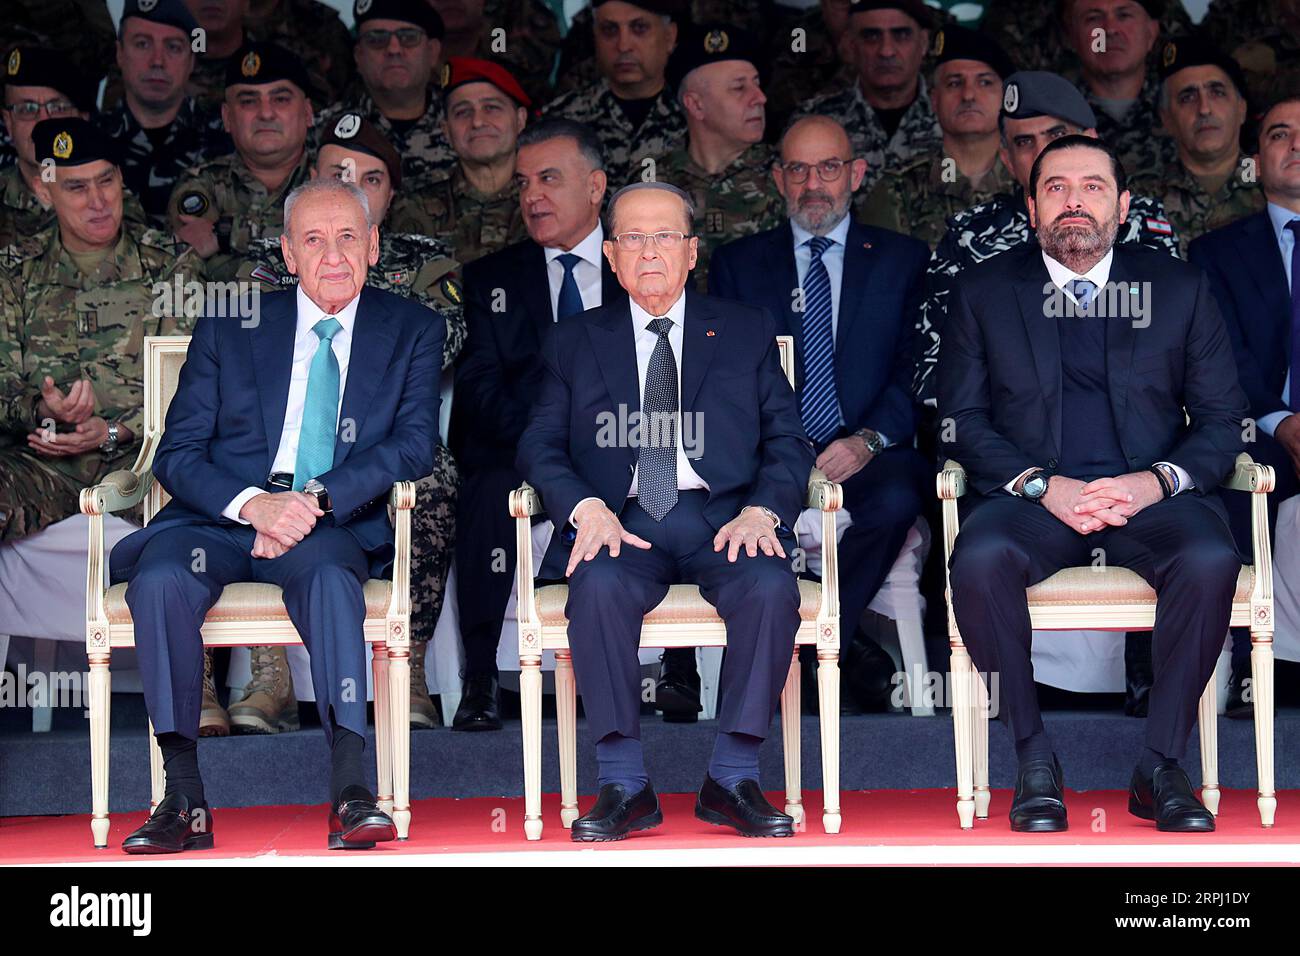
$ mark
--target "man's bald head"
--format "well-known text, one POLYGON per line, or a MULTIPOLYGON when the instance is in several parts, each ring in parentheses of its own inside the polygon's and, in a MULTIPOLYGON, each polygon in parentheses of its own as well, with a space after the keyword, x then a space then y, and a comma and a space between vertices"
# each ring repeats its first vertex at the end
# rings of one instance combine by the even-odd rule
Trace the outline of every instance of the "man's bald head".
POLYGON ((780 148, 782 161, 789 161, 789 151, 804 152, 809 146, 818 148, 830 155, 848 157, 852 155, 851 144, 847 132, 841 124, 831 118, 823 116, 808 116, 797 120, 788 127, 781 140, 780 148))

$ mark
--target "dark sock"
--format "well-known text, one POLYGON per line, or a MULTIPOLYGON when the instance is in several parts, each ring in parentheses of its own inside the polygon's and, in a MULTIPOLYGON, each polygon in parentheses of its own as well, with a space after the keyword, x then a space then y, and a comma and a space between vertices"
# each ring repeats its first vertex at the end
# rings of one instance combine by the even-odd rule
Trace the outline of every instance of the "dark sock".
POLYGON ((1177 760, 1173 760, 1161 753, 1149 747, 1144 747, 1139 759, 1138 768, 1144 777, 1149 779, 1153 776, 1154 770, 1158 764, 1167 761, 1177 764, 1177 760))
POLYGON ((205 804, 205 796, 197 758, 197 741, 175 732, 165 732, 156 735, 163 758, 165 774, 165 795, 183 795, 192 806, 205 804))
POLYGON ((724 789, 730 790, 746 779, 759 782, 759 752, 763 738, 745 734, 724 732, 717 735, 708 773, 724 789))
POLYGON ((365 788, 365 776, 363 768, 364 738, 352 731, 342 727, 335 723, 332 732, 331 757, 331 804, 338 804, 341 792, 347 787, 355 785, 365 788))
POLYGON ((641 741, 615 732, 607 735, 596 744, 596 755, 598 763, 598 786, 603 787, 609 784, 620 784, 631 794, 635 794, 645 787, 649 781, 644 765, 641 741))
POLYGON ((1053 750, 1050 739, 1043 729, 1015 742, 1016 750, 1018 760, 1021 765, 1033 760, 1044 760, 1050 762, 1053 758, 1053 750))

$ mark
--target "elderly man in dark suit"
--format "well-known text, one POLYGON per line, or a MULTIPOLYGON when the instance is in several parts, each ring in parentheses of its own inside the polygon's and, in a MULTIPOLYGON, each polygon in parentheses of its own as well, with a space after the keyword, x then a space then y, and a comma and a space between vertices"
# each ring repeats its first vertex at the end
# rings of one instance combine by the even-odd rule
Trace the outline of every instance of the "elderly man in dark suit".
POLYGON ((574 841, 612 840, 659 825, 663 816, 642 759, 639 735, 640 672, 637 655, 643 616, 662 601, 672 583, 696 583, 727 625, 727 649, 719 695, 719 734, 695 811, 698 818, 752 836, 791 836, 793 820, 766 801, 758 785, 758 754, 786 677, 799 619, 799 591, 787 550, 814 460, 792 392, 779 364, 774 320, 764 311, 684 291, 699 241, 690 235, 694 214, 685 192, 663 183, 638 183, 621 190, 611 199, 604 252, 629 298, 555 325, 543 346, 544 372, 533 413, 519 445, 518 466, 540 493, 557 531, 540 569, 543 577, 569 576, 568 633, 588 725, 596 742, 600 790, 595 806, 572 824, 574 841))
POLYGON ((978 669, 1000 675, 1000 709, 1014 740, 1020 767, 1010 817, 1013 831, 1060 831, 1067 827, 1061 768, 1038 712, 1030 654, 1031 628, 1025 589, 1062 568, 1093 563, 1100 548, 1106 563, 1135 570, 1158 594, 1152 656, 1154 673, 1145 742, 1130 784, 1129 811, 1167 831, 1213 831, 1214 817, 1196 798, 1180 761, 1195 723, 1199 699, 1221 650, 1240 564, 1217 488, 1243 448, 1242 423, 1247 411, 1225 325, 1202 272, 1160 253, 1113 243, 1128 206, 1124 172, 1112 148, 1096 139, 1069 135, 1044 148, 1031 171, 1028 207, 1039 241, 970 270, 957 289, 940 357, 939 412, 948 426, 944 451, 964 465, 974 491, 949 565, 955 619, 978 669))

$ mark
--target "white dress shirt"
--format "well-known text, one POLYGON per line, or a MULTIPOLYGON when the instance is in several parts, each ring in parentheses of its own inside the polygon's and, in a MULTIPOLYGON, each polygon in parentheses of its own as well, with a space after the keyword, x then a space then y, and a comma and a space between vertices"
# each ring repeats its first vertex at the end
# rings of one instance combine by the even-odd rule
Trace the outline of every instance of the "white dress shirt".
MULTIPOLYGON (((1289 290, 1297 279, 1292 274, 1292 259, 1296 238, 1293 232, 1286 227, 1292 219, 1300 218, 1300 214, 1271 202, 1266 207, 1277 241, 1289 290)), ((1257 423, 1260 429, 1272 437, 1278 424, 1294 412, 1282 410, 1262 416, 1257 423)), ((1285 403, 1290 404, 1291 376, 1289 366, 1280 398, 1285 403)))
MULTIPOLYGON (((1097 290, 1093 300, 1104 293, 1113 263, 1113 247, 1087 272, 1081 275, 1073 271, 1044 252, 1041 255, 1052 283, 1078 305, 1078 301, 1070 290, 1071 284, 1080 279, 1092 282, 1097 290)), ((1179 485, 1175 495, 1193 487, 1193 482, 1190 476, 1181 466, 1168 462, 1156 462, 1171 467, 1178 476, 1179 485)), ((1025 476, 1038 469, 1030 467, 1003 486, 1006 491, 1015 494, 1014 486, 1025 476)))
MULTIPOLYGON (((578 256, 580 260, 574 267, 574 276, 585 310, 602 306, 602 293, 603 229, 599 222, 591 232, 568 252, 578 256)), ((567 250, 551 247, 544 247, 553 322, 557 320, 558 302, 565 271, 564 266, 558 259, 567 250)))
MULTIPOLYGON (((293 473, 295 469, 310 366, 322 340, 312 331, 315 324, 328 315, 307 296, 300 284, 296 293, 297 315, 293 355, 284 422, 271 472, 293 473)), ((332 314, 341 326, 330 341, 340 371, 338 394, 340 409, 346 386, 352 336, 359 299, 358 294, 340 311, 332 314)), ((250 486, 234 498, 221 513, 228 519, 248 524, 239 514, 243 504, 266 489, 250 486)))

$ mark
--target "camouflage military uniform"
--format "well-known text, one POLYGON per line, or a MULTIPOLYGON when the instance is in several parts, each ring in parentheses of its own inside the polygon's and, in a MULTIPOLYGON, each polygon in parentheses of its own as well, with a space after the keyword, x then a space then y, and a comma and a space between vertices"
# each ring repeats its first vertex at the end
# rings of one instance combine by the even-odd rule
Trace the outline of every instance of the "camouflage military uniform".
POLYGON ((784 202, 772 181, 771 168, 775 158, 771 147, 761 143, 749 147, 718 175, 710 175, 695 163, 685 145, 674 152, 658 167, 658 179, 683 189, 691 195, 695 206, 694 231, 699 238, 698 260, 692 274, 698 289, 706 290, 708 264, 712 250, 724 243, 775 227, 784 219, 784 202))
POLYGON ((403 131, 398 131, 393 122, 382 114, 369 94, 362 93, 351 106, 336 106, 321 114, 316 126, 317 134, 332 129, 338 118, 343 112, 358 112, 373 124, 392 144, 402 158, 402 183, 409 194, 431 182, 443 179, 450 175, 457 162, 457 158, 442 128, 445 117, 445 102, 441 90, 430 86, 427 109, 424 114, 409 127, 402 123, 403 131))
POLYGON ((977 180, 962 176, 953 163, 945 167, 946 157, 937 154, 919 158, 897 170, 888 170, 870 191, 858 191, 854 214, 859 221, 905 234, 925 242, 933 251, 945 234, 949 217, 1011 189, 1015 182, 998 158, 991 170, 977 180))
POLYGON ((1144 83, 1141 93, 1121 120, 1115 120, 1104 109, 1085 81, 1076 83, 1097 117, 1097 136, 1112 146, 1118 152, 1128 177, 1156 171, 1176 159, 1176 142, 1164 131, 1158 108, 1160 80, 1150 75, 1144 83))
POLYGON ((254 0, 245 19, 247 39, 278 44, 301 59, 316 90, 311 97, 318 110, 338 101, 350 85, 355 72, 353 39, 336 10, 319 0, 276 0, 265 15, 258 17, 254 0))
POLYGON ((1207 11, 1199 26, 1204 35, 1213 39, 1220 48, 1231 51, 1236 55, 1236 47, 1274 32, 1281 18, 1275 0, 1211 0, 1207 11))
POLYGON ((0 269, 4 269, 11 265, 12 245, 25 237, 30 236, 49 225, 56 218, 53 210, 42 206, 39 200, 23 179, 19 167, 15 164, 0 171, 0 250, 0 269))
POLYGON ((143 429, 143 372, 141 358, 144 336, 189 332, 193 319, 182 314, 174 316, 158 305, 154 283, 171 283, 178 274, 184 282, 204 280, 201 260, 165 234, 127 221, 117 245, 92 275, 84 275, 63 247, 56 223, 4 253, 17 265, 0 279, 0 541, 17 540, 77 512, 80 489, 101 479, 108 472, 129 466, 138 451, 143 429), (94 383, 97 415, 109 422, 122 422, 136 438, 109 457, 97 450, 66 458, 46 458, 28 450, 26 435, 41 425, 34 420, 35 402, 46 374, 64 391, 83 376, 94 383))
POLYGON ((1253 104, 1261 108, 1280 95, 1300 92, 1300 35, 1274 29, 1233 47, 1230 53, 1245 71, 1248 92, 1253 104))
MULTIPOLYGON (((987 202, 953 216, 946 234, 931 257, 918 327, 920 354, 913 387, 920 401, 933 404, 936 391, 935 372, 948 300, 962 270, 1030 241, 1033 234, 1021 191, 1017 188, 1014 193, 1004 193, 987 202)), ((1116 243, 1135 242, 1178 255, 1178 240, 1159 200, 1144 196, 1132 196, 1127 220, 1119 226, 1116 243)))
POLYGON ((219 111, 199 108, 188 98, 168 128, 166 140, 156 146, 123 102, 113 110, 97 116, 95 121, 117 143, 122 152, 121 168, 126 185, 141 201, 152 224, 166 226, 168 204, 174 185, 188 169, 231 152, 234 146, 223 126, 219 111))
POLYGON ((292 189, 309 179, 310 161, 306 150, 302 160, 286 181, 272 194, 249 171, 237 152, 223 156, 188 171, 175 185, 168 207, 168 219, 174 232, 178 224, 181 200, 196 193, 203 198, 203 209, 197 215, 214 223, 214 229, 224 246, 206 261, 207 272, 214 280, 225 281, 233 278, 252 240, 267 236, 278 238, 283 226, 283 200, 292 189))
POLYGON ((647 158, 661 164, 671 152, 686 141, 686 115, 667 86, 662 90, 638 129, 634 129, 606 80, 602 78, 592 85, 557 97, 543 112, 544 117, 561 116, 590 125, 600 139, 611 191, 646 177, 647 168, 642 161, 647 158))
MULTIPOLYGON (((442 607, 446 578, 453 553, 455 526, 455 503, 459 477, 454 458, 440 441, 433 472, 416 483, 417 497, 412 519, 411 621, 413 641, 430 640, 442 607)), ((460 284, 455 274, 458 264, 445 243, 424 236, 382 233, 378 263, 368 271, 367 285, 411 298, 442 313, 447 323, 443 368, 446 375, 464 344, 466 332, 460 284)), ((259 281, 268 292, 296 284, 297 279, 285 268, 278 241, 266 238, 254 241, 237 275, 240 280, 259 281)))
POLYGON ((1264 209, 1267 202, 1257 182, 1248 182, 1242 175, 1244 155, 1233 174, 1212 194, 1207 193, 1204 187, 1179 160, 1155 173, 1132 179, 1128 186, 1133 193, 1155 196, 1162 201, 1165 211, 1179 238, 1180 254, 1185 259, 1190 242, 1207 232, 1264 209))
POLYGON ((551 87, 550 80, 562 42, 560 27, 555 15, 543 0, 487 0, 484 7, 484 24, 474 56, 498 62, 507 67, 537 107, 549 98, 551 87), (505 28, 504 49, 498 51, 491 32, 498 27, 505 28))
POLYGON ((449 244, 457 261, 467 263, 527 237, 516 187, 512 182, 502 193, 487 198, 470 187, 458 163, 449 178, 430 184, 413 195, 402 193, 395 197, 387 218, 387 228, 394 232, 437 237, 449 244))
POLYGON ((764 87, 767 98, 768 131, 778 135, 783 131, 789 118, 802 102, 817 96, 850 88, 856 83, 857 75, 852 65, 840 57, 822 19, 820 8, 814 7, 804 13, 787 28, 776 32, 770 52, 770 69, 764 87), (792 32, 795 28, 804 31, 800 36, 801 50, 797 52, 792 48, 795 42, 792 32))
POLYGON ((79 71, 90 77, 101 78, 115 57, 116 31, 105 0, 5 0, 0 18, 0 51, 19 43, 38 45, 65 52, 79 71))
POLYGON ((923 76, 919 81, 917 97, 905 112, 899 125, 892 137, 888 136, 856 83, 848 89, 815 97, 801 104, 796 112, 796 118, 809 115, 827 116, 841 123, 848 132, 855 156, 867 159, 867 172, 860 189, 870 190, 885 170, 898 168, 920 156, 938 154, 942 149, 942 132, 931 103, 923 76))

